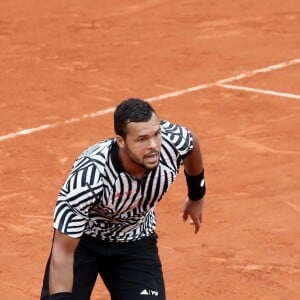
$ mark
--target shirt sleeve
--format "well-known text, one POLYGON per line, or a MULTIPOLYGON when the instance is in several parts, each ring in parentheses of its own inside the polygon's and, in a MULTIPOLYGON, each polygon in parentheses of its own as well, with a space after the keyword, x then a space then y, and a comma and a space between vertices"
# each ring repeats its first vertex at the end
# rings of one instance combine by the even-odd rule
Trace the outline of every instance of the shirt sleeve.
POLYGON ((58 197, 54 213, 54 228, 74 238, 79 238, 83 233, 89 221, 88 214, 91 206, 96 203, 98 198, 97 195, 100 195, 102 191, 101 176, 96 164, 87 157, 84 157, 77 161, 70 174, 60 191, 58 197))
POLYGON ((173 145, 176 149, 180 156, 183 158, 190 153, 190 152, 193 148, 193 138, 191 132, 186 128, 180 125, 174 124, 168 121, 161 121, 161 127, 162 131, 166 136, 166 137, 173 145))

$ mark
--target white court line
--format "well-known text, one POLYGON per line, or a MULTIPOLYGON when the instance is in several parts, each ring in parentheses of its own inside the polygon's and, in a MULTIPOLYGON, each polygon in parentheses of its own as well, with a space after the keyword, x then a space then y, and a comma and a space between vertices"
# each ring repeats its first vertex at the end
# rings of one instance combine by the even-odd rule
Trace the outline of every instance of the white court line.
POLYGON ((293 65, 300 63, 300 58, 297 58, 292 60, 273 65, 258 69, 254 70, 235 76, 221 80, 218 81, 217 84, 221 84, 234 81, 243 79, 249 77, 251 77, 257 74, 261 73, 265 73, 280 69, 293 65))
POLYGON ((300 95, 293 94, 287 93, 278 92, 270 90, 265 90, 254 88, 247 87, 243 86, 230 85, 226 84, 218 84, 218 86, 220 86, 224 88, 235 90, 240 90, 249 92, 260 93, 270 95, 278 96, 283 97, 296 99, 300 99, 300 95))
POLYGON ((293 204, 288 201, 285 201, 285 203, 296 211, 300 213, 300 209, 297 205, 293 204))
MULTIPOLYGON (((146 99, 145 100, 149 102, 157 101, 171 98, 175 97, 192 92, 201 90, 206 89, 213 86, 219 86, 225 83, 239 80, 244 78, 251 77, 259 73, 269 72, 287 67, 293 65, 300 63, 300 57, 292 60, 273 65, 243 73, 239 74, 239 75, 216 81, 211 83, 203 84, 188 88, 164 94, 146 99)), ((80 117, 76 118, 72 118, 64 121, 50 124, 45 124, 37 127, 26 129, 19 131, 0 136, 0 142, 9 139, 15 138, 19 136, 26 135, 36 132, 41 131, 48 129, 57 127, 63 125, 79 122, 85 119, 93 118, 113 112, 116 109, 112 107, 107 109, 97 111, 89 114, 85 114, 80 117)))

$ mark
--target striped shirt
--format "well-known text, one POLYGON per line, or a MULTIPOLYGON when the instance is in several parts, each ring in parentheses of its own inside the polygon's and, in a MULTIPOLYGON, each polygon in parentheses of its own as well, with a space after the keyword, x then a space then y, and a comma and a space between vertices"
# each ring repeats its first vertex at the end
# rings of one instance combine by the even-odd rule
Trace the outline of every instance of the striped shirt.
POLYGON ((183 127, 166 121, 160 121, 162 141, 159 164, 155 169, 149 170, 143 179, 135 179, 123 168, 118 156, 118 146, 114 138, 102 141, 92 146, 82 153, 75 162, 67 179, 59 193, 54 213, 54 228, 74 238, 79 238, 84 234, 99 238, 103 240, 124 242, 137 240, 143 237, 148 236, 154 232, 156 224, 154 208, 177 176, 184 157, 192 150, 193 140, 190 131, 183 127))

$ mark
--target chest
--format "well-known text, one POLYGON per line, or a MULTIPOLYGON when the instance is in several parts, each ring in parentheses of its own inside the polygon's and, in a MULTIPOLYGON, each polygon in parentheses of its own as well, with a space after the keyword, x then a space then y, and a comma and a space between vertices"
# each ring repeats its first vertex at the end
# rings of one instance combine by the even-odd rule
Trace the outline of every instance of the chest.
POLYGON ((98 205, 109 214, 120 214, 124 213, 128 214, 131 210, 133 214, 138 211, 147 211, 155 206, 158 201, 160 201, 163 196, 175 179, 178 173, 176 169, 167 167, 168 166, 160 165, 156 169, 151 171, 141 180, 136 180, 126 173, 122 173, 112 182, 104 182, 104 187, 102 196, 98 205))

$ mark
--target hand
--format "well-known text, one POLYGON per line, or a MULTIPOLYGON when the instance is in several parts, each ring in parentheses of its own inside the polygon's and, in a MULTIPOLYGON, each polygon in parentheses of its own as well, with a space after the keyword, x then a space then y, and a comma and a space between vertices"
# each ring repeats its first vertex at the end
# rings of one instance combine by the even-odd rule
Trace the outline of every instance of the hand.
POLYGON ((188 198, 187 199, 184 206, 183 213, 183 219, 185 222, 188 218, 189 215, 192 221, 195 226, 195 234, 199 231, 202 220, 202 211, 204 204, 204 199, 202 198, 201 200, 193 201, 188 198))

